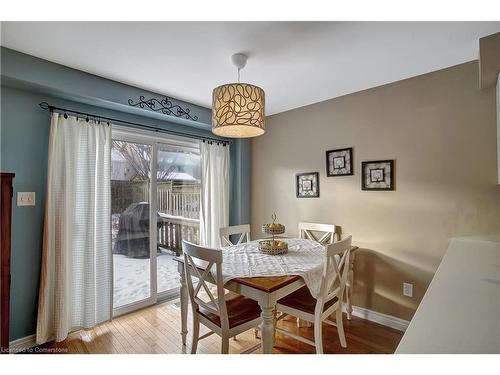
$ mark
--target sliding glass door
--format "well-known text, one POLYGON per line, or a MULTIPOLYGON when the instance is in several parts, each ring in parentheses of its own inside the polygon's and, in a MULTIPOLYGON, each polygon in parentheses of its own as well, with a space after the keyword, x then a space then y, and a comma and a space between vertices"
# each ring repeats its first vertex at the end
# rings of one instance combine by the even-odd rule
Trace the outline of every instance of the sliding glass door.
POLYGON ((151 186, 151 158, 153 151, 153 145, 114 139, 112 150, 111 190, 112 198, 112 228, 113 278, 114 286, 113 303, 114 309, 150 300, 152 296, 151 285, 151 222, 150 218, 151 186))
POLYGON ((200 185, 200 160, 199 147, 191 147, 163 144, 159 144, 157 158, 157 182, 156 186, 158 219, 159 223, 158 240, 159 253, 157 259, 157 290, 160 295, 167 295, 177 291, 179 282, 179 277, 176 263, 171 259, 181 254, 183 239, 195 243, 199 242, 200 185))
POLYGON ((179 278, 175 257, 182 254, 182 238, 198 244, 199 238, 200 187, 200 164, 199 143, 182 139, 153 136, 147 133, 113 128, 112 167, 111 193, 112 197, 112 237, 114 294, 113 298, 114 314, 119 315, 154 303, 158 300, 176 296, 179 288, 179 278))

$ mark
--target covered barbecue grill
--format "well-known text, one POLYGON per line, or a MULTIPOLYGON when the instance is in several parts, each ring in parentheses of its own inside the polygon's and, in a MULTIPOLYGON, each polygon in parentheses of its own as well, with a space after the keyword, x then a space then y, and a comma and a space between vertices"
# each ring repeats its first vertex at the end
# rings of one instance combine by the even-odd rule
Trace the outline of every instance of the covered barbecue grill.
MULTIPOLYGON (((125 211, 120 215, 119 222, 119 228, 115 244, 113 250, 113 254, 121 254, 135 258, 148 258, 150 255, 150 232, 150 222, 149 218, 150 212, 150 206, 148 202, 141 202, 137 203, 134 203, 127 207, 125 211)), ((161 228, 161 218, 158 221, 158 228, 161 228)))

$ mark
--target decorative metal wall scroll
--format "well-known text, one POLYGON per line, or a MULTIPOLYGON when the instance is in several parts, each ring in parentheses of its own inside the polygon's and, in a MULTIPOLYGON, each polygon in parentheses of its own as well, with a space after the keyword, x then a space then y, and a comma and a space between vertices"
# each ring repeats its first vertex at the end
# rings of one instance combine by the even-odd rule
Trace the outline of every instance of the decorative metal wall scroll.
POLYGON ((161 112, 161 113, 187 119, 194 121, 198 121, 198 116, 190 114, 190 108, 183 108, 179 105, 176 104, 174 105, 171 100, 167 97, 161 100, 154 98, 147 99, 141 95, 138 101, 134 103, 134 99, 129 99, 128 102, 129 105, 134 107, 147 108, 156 112, 161 112))

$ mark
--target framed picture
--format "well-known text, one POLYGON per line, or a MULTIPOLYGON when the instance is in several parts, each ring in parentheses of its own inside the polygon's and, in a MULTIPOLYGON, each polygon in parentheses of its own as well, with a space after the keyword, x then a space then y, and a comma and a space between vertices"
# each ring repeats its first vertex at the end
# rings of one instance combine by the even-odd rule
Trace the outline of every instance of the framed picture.
POLYGON ((319 172, 309 172, 307 173, 301 173, 296 175, 296 198, 310 198, 319 197, 319 172))
POLYGON ((389 190, 387 191, 395 190, 394 171, 394 160, 382 160, 378 161, 364 161, 361 166, 362 170, 362 190, 369 190, 378 191, 389 190))
POLYGON ((345 148, 343 149, 339 149, 326 151, 326 169, 327 177, 344 176, 353 175, 353 169, 352 148, 345 148))

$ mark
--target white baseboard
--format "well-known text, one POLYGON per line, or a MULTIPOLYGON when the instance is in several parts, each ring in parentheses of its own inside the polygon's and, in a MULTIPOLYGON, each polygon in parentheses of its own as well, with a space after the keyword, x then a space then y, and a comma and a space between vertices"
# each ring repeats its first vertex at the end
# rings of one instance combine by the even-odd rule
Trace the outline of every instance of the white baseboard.
MULTIPOLYGON (((374 322, 404 332, 407 328, 409 324, 409 321, 389 315, 378 312, 364 308, 356 306, 352 306, 353 309, 352 314, 354 316, 374 322)), ((343 310, 346 311, 345 304, 344 305, 343 310)))
POLYGON ((9 345, 9 350, 14 353, 16 352, 20 352, 33 347, 36 346, 36 335, 32 334, 34 335, 27 336, 10 342, 9 345))

